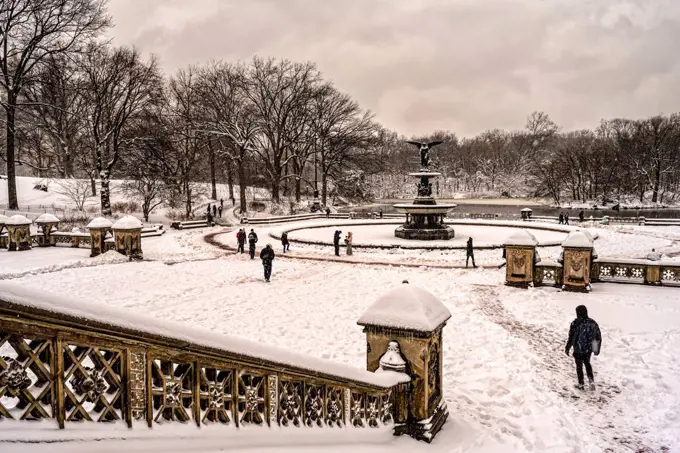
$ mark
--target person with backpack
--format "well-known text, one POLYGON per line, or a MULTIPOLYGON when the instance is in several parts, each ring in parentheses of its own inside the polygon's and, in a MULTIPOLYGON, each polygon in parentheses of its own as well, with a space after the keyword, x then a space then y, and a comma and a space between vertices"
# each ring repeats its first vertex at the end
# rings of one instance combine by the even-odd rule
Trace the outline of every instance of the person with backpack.
POLYGON ((255 233, 253 229, 252 228, 250 232, 248 235, 249 249, 250 259, 253 260, 255 255, 256 244, 258 241, 258 237, 256 233, 255 233))
POLYGON ((340 240, 342 232, 340 230, 336 230, 334 234, 333 242, 335 251, 335 256, 340 256, 339 250, 340 246, 340 240))
POLYGON ((287 232, 283 232, 281 236, 281 241, 283 249, 283 253, 286 253, 287 249, 289 252, 290 244, 288 238, 288 234, 287 232))
POLYGON ((263 265, 264 271, 264 277, 266 282, 270 282, 273 261, 275 257, 275 254, 271 244, 267 244, 265 248, 261 251, 260 256, 263 265))
POLYGON ((466 267, 467 269, 470 258, 472 259, 472 263, 474 268, 476 268, 477 267, 475 263, 474 254, 473 244, 473 240, 470 236, 469 238, 466 245, 466 267))
POLYGON ((599 355, 602 341, 601 334, 598 324, 592 319, 588 317, 587 307, 583 305, 576 306, 576 319, 571 323, 567 343, 565 349, 565 353, 568 357, 572 348, 576 366, 578 384, 574 386, 581 390, 585 390, 584 383, 583 367, 585 366, 586 372, 589 382, 589 390, 595 390, 594 377, 592 367, 590 362, 592 354, 599 355))

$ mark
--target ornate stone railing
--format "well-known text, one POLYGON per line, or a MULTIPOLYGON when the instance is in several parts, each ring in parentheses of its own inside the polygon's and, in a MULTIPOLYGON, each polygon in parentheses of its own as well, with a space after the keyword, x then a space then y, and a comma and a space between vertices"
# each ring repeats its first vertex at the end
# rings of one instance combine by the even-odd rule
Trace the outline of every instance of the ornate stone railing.
POLYGON ((241 340, 186 328, 94 304, 81 304, 8 284, 0 284, 0 417, 25 421, 55 419, 61 429, 80 423, 124 423, 131 428, 138 421, 150 427, 167 423, 206 425, 223 425, 226 429, 249 425, 327 427, 363 427, 396 426, 395 415, 405 421, 395 407, 406 407, 408 374, 391 372, 374 373, 241 340))
POLYGON ((562 271, 562 265, 556 262, 544 260, 536 264, 534 268, 534 286, 542 286, 546 285, 555 286, 561 286, 563 278, 562 271))
POLYGON ((600 258, 593 262, 592 280, 596 282, 601 281, 621 282, 664 285, 680 285, 680 262, 631 259, 626 259, 600 258))

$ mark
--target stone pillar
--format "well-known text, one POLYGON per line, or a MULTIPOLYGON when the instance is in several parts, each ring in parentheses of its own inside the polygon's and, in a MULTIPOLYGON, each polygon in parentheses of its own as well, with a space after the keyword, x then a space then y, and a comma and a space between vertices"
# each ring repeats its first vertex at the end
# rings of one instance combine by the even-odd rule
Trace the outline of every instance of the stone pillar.
POLYGON ((102 217, 94 218, 87 226, 90 233, 91 258, 97 256, 106 252, 105 241, 107 232, 110 232, 113 224, 110 220, 102 217))
POLYGON ((133 259, 143 259, 141 240, 142 222, 133 216, 128 215, 120 219, 112 225, 112 229, 114 234, 116 251, 133 259))
POLYGON ((8 251, 21 251, 30 250, 32 247, 32 241, 30 229, 31 221, 25 217, 20 215, 15 215, 6 220, 5 224, 8 231, 8 251))
MULTIPOLYGON (((380 297, 360 318, 358 324, 364 327, 367 338, 367 369, 374 372, 379 369, 408 373, 411 380, 400 402, 395 402, 395 420, 404 419, 395 427, 395 434, 406 433, 417 439, 431 442, 448 417, 448 410, 443 398, 442 365, 443 356, 442 333, 443 327, 451 315, 447 308, 432 294, 423 289, 406 283, 380 297)), ((397 397, 401 392, 396 388, 397 397)))
POLYGON ((5 225, 8 218, 4 215, 0 214, 0 248, 4 249, 8 247, 9 240, 5 225))
POLYGON ((42 235, 38 237, 38 245, 41 247, 45 247, 56 246, 56 238, 51 234, 57 230, 60 220, 52 214, 44 213, 37 218, 34 222, 40 228, 42 235))
POLYGON ((596 257, 594 250, 594 241, 592 236, 585 230, 577 230, 570 233, 562 245, 563 250, 559 260, 563 266, 563 274, 562 289, 568 291, 589 292, 591 288, 591 278, 593 261, 596 257))
POLYGON ((505 252, 506 266, 506 275, 505 284, 509 286, 523 287, 525 288, 531 286, 534 278, 535 264, 540 260, 536 248, 538 242, 534 236, 528 230, 521 230, 512 234, 505 240, 503 244, 505 252))

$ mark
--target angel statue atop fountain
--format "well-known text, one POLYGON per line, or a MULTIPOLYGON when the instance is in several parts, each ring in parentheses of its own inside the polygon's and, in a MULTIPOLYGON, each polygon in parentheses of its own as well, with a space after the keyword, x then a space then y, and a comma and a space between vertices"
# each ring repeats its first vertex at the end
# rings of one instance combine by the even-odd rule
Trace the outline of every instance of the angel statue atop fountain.
POLYGON ((443 141, 433 141, 428 143, 412 141, 406 141, 406 143, 414 145, 419 148, 420 154, 421 167, 426 168, 430 165, 430 158, 429 153, 432 148, 438 145, 443 143, 443 141))

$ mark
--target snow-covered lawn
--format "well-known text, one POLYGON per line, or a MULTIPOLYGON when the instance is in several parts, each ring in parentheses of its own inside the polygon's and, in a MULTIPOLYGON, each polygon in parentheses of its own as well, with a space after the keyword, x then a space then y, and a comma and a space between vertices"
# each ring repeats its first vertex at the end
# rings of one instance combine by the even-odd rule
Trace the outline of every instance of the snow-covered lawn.
MULTIPOLYGON (((360 367, 365 367, 365 337, 356 321, 364 310, 381 295, 406 279, 438 296, 453 314, 444 331, 444 393, 452 416, 430 446, 407 438, 368 437, 350 446, 352 435, 340 438, 304 431, 289 438, 282 432, 261 435, 177 432, 185 440, 154 442, 166 451, 211 451, 248 446, 252 451, 291 452, 381 452, 540 452, 575 453, 656 451, 680 449, 680 328, 680 289, 608 284, 595 284, 592 294, 572 294, 549 288, 522 290, 503 286, 504 270, 451 270, 389 267, 276 259, 271 284, 264 284, 260 260, 250 261, 246 255, 225 255, 202 243, 203 230, 144 240, 145 256, 156 254, 157 261, 97 265, 22 276, 11 281, 23 285, 105 303, 219 333, 231 334, 360 367), (592 317, 599 322, 603 332, 603 354, 593 359, 598 391, 578 399, 572 398, 575 375, 573 360, 563 355, 567 331, 576 305, 586 303, 592 317), (221 443, 231 435, 247 440, 221 443)), ((103 451, 146 451, 148 440, 42 444, 0 443, 2 452, 103 451)), ((627 255, 641 249, 671 244, 668 240, 603 230, 596 244, 601 255, 616 252, 627 255)), ((14 261, 33 260, 41 250, 11 254, 14 261)), ((14 439, 31 437, 0 423, 14 439)), ((270 240, 262 238, 267 230, 259 229, 261 245, 270 240)), ((135 429, 133 436, 149 437, 135 429)))

